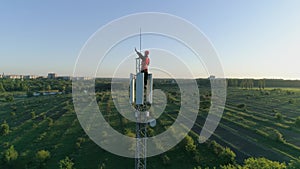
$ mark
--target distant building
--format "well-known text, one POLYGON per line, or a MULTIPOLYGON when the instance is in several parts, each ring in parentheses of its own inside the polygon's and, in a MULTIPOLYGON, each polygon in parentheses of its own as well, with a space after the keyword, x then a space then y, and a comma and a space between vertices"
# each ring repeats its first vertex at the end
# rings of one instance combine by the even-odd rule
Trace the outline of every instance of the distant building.
POLYGON ((23 75, 6 75, 3 77, 10 79, 23 79, 23 75))
POLYGON ((66 80, 71 80, 71 76, 61 76, 57 77, 57 79, 66 80))
POLYGON ((23 79, 36 79, 40 76, 34 75, 27 75, 23 76, 23 79))
POLYGON ((0 78, 3 78, 3 76, 4 75, 0 74, 0 78))
POLYGON ((57 75, 56 73, 48 73, 48 77, 47 75, 48 79, 54 79, 58 76, 57 75))

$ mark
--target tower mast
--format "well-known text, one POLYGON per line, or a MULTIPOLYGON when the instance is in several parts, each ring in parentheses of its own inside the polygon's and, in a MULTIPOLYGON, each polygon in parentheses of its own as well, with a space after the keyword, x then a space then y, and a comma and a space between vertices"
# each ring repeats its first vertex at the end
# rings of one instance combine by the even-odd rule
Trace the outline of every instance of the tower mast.
POLYGON ((142 39, 141 32, 141 27, 140 30, 140 53, 141 51, 141 43, 142 39))
MULTIPOLYGON (((144 74, 140 73, 141 69, 141 59, 137 57, 136 62, 136 71, 137 77, 136 75, 137 80, 136 80, 137 94, 138 100, 136 100, 135 104, 136 112, 135 110, 136 124, 136 141, 135 162, 135 169, 146 169, 146 160, 147 140, 147 115, 146 108, 143 102, 144 92, 143 87, 144 89, 144 82, 143 84, 144 74)), ((140 29, 140 53, 141 51, 142 43, 141 28, 140 29)), ((149 112, 148 115, 149 117, 149 112)))

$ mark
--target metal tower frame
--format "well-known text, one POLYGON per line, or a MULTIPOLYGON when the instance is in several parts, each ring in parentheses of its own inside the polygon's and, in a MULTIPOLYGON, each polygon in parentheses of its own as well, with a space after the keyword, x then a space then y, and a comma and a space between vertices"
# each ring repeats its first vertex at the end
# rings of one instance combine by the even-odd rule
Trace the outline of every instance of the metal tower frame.
MULTIPOLYGON (((136 125, 136 142, 135 161, 135 169, 146 169, 147 165, 147 160, 146 156, 147 152, 147 125, 149 114, 150 113, 146 111, 146 107, 147 108, 145 104, 135 104, 136 112, 135 111, 136 125)), ((141 68, 140 67, 141 60, 140 58, 136 58, 136 74, 139 73, 141 68)), ((145 96, 145 91, 143 95, 145 96)), ((138 85, 142 85, 140 84, 135 84, 138 85)))
MULTIPOLYGON (((136 139, 135 162, 135 169, 146 169, 147 165, 147 127, 149 122, 150 116, 149 110, 148 112, 147 109, 147 105, 152 104, 152 74, 148 74, 148 81, 149 81, 148 85, 147 90, 144 89, 144 75, 141 71, 141 60, 140 58, 136 58, 136 64, 135 62, 136 70, 136 74, 130 74, 130 103, 135 107, 136 129, 136 139), (149 76, 150 76, 150 80, 149 80, 149 76)), ((140 53, 141 51, 141 28, 140 30, 140 53)))
POLYGON ((136 143, 135 162, 135 169, 146 169, 147 164, 147 160, 146 156, 147 152, 147 123, 149 115, 149 112, 146 112, 144 106, 137 105, 137 110, 135 115, 136 117, 136 143))

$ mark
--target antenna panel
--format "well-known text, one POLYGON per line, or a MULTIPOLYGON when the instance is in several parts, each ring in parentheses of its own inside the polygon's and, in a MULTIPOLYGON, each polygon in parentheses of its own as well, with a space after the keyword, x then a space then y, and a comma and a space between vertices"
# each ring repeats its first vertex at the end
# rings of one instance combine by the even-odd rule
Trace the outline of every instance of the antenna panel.
POLYGON ((146 96, 146 102, 147 102, 151 104, 152 104, 152 100, 153 92, 152 93, 153 89, 153 81, 152 74, 148 74, 148 79, 146 93, 147 98, 146 96))
POLYGON ((130 74, 130 92, 129 90, 130 94, 130 102, 129 100, 130 104, 134 104, 135 98, 135 75, 134 74, 130 74))
POLYGON ((136 104, 138 105, 142 105, 144 102, 144 73, 137 73, 136 78, 136 104))

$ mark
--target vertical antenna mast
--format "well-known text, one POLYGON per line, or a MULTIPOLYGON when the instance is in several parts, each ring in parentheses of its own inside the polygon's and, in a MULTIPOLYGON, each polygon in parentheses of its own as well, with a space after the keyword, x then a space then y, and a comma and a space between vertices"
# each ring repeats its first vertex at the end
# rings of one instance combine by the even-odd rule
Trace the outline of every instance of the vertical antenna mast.
POLYGON ((141 27, 140 30, 140 53, 141 51, 141 42, 142 38, 141 37, 141 27))
MULTIPOLYGON (((140 72, 141 70, 141 60, 142 59, 138 58, 136 60, 136 73, 140 72)), ((142 43, 141 40, 142 42, 141 31, 141 27, 140 29, 140 53, 141 51, 142 43)))
MULTIPOLYGON (((136 141, 135 162, 135 169, 146 169, 146 164, 147 158, 146 160, 147 150, 147 122, 149 114, 146 110, 146 108, 143 102, 138 99, 138 97, 140 98, 144 98, 144 78, 143 73, 139 72, 141 71, 141 60, 140 58, 136 58, 136 91, 137 95, 135 96, 136 98, 135 106, 136 108, 135 114, 136 120, 136 141)), ((142 41, 141 34, 141 27, 140 29, 140 53, 141 51, 142 44, 141 39, 142 41)))

